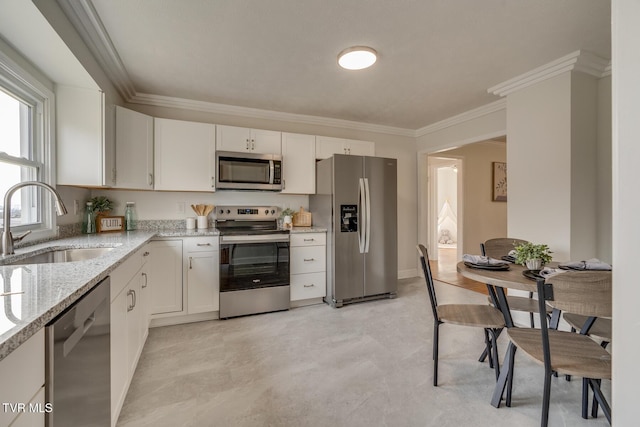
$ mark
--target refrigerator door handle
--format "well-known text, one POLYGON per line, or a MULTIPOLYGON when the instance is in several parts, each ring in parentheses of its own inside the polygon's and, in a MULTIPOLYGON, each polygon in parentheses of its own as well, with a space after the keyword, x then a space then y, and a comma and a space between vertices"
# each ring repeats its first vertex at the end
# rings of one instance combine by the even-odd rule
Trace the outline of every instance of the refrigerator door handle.
POLYGON ((368 253, 370 244, 371 236, 371 222, 370 220, 371 216, 371 212, 370 195, 368 178, 364 178, 365 198, 366 221, 365 222, 366 229, 365 232, 365 242, 364 253, 368 253))
POLYGON ((359 253, 365 253, 365 236, 367 219, 365 211, 366 200, 365 199, 365 188, 364 179, 360 177, 359 181, 358 202, 358 229, 359 253))

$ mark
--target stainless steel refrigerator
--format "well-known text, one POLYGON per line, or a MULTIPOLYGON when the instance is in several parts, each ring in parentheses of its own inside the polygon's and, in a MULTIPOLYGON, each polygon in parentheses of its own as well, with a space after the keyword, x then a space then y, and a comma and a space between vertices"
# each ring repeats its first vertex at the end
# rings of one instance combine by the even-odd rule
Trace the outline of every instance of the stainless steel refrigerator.
POLYGON ((316 166, 316 194, 310 197, 310 210, 313 215, 313 225, 328 228, 327 245, 327 295, 324 300, 336 308, 348 303, 378 298, 396 297, 397 287, 397 160, 387 158, 344 155, 337 155, 318 162, 316 166))

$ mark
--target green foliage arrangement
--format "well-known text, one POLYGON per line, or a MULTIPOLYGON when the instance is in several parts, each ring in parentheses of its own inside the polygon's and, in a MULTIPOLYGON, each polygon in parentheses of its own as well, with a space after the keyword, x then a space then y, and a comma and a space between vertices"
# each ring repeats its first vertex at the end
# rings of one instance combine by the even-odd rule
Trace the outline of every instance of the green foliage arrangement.
POLYGON ((542 262, 542 264, 546 264, 552 260, 551 252, 547 244, 541 244, 525 243, 515 247, 516 254, 515 257, 515 262, 522 265, 525 265, 527 260, 534 259, 540 259, 542 262))
POLYGON ((290 216, 292 217, 295 212, 293 209, 288 208, 281 210, 280 217, 282 218, 286 216, 290 216))
POLYGON ((113 202, 107 198, 103 196, 97 196, 90 199, 89 201, 92 202, 94 211, 97 212, 107 212, 113 210, 113 202))

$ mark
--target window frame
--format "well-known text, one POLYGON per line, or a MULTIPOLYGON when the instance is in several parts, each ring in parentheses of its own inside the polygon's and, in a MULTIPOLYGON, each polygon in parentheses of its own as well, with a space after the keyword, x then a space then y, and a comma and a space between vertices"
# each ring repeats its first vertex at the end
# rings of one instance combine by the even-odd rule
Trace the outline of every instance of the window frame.
MULTIPOLYGON (((32 108, 30 120, 22 122, 28 127, 24 131, 30 134, 29 159, 14 156, 4 153, 0 153, 0 157, 4 163, 35 168, 35 179, 42 182, 55 186, 55 142, 54 138, 55 96, 53 90, 48 87, 47 83, 52 87, 52 83, 37 77, 37 71, 33 73, 27 70, 28 62, 7 47, 4 43, 0 43, 0 85, 5 92, 32 108)), ((33 231, 27 240, 35 240, 50 237, 56 234, 57 224, 52 201, 49 195, 38 189, 34 191, 28 191, 29 197, 37 197, 39 221, 31 224, 11 226, 12 232, 24 232, 28 230, 33 231)), ((31 205, 33 200, 26 199, 25 205, 31 205)), ((4 201, 4 194, 0 194, 0 198, 4 201)), ((21 110, 21 118, 26 113, 21 110)), ((20 144, 25 143, 24 137, 20 144)))

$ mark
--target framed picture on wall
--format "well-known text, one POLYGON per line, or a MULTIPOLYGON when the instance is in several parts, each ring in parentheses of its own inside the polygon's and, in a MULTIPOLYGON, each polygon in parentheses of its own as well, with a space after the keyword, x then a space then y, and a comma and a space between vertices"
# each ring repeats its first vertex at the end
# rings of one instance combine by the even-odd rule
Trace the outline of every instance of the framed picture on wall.
POLYGON ((492 199, 493 201, 506 202, 507 200, 507 164, 504 162, 493 162, 493 194, 492 199))

